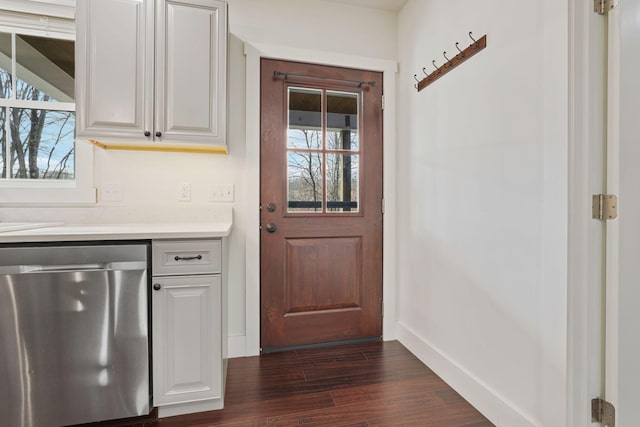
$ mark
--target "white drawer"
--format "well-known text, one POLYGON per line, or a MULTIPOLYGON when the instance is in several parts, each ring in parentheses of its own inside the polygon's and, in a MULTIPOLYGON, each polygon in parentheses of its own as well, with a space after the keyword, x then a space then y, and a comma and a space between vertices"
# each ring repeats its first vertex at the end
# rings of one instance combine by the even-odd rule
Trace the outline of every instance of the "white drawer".
POLYGON ((221 239, 213 240, 153 241, 153 275, 180 275, 221 273, 221 239))

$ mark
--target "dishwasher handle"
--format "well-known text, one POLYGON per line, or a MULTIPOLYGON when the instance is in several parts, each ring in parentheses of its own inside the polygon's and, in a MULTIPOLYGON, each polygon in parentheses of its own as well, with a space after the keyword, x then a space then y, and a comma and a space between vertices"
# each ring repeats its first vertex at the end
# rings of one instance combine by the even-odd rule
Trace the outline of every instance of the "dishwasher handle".
POLYGON ((70 272, 95 271, 109 271, 132 270, 146 270, 147 267, 146 262, 138 261, 126 261, 122 262, 97 263, 77 264, 40 265, 23 265, 0 267, 0 274, 16 274, 70 272))
POLYGON ((106 270, 107 268, 106 264, 70 264, 66 265, 46 265, 30 266, 26 266, 29 272, 46 272, 69 271, 75 271, 98 270, 106 270))

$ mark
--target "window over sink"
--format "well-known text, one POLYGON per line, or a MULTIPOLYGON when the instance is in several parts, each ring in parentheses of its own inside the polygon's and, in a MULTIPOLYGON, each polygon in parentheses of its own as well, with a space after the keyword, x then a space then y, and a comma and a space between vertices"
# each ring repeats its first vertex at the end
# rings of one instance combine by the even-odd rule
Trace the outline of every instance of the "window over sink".
POLYGON ((75 64, 74 57, 74 40, 68 40, 4 32, 0 33, 0 179, 42 179, 75 180, 75 118, 74 85, 75 64))
POLYGON ((48 4, 40 15, 37 10, 9 10, 10 2, 5 10, 0 4, 0 204, 46 204, 95 203, 95 191, 92 187, 93 163, 92 148, 75 141, 75 126, 76 106, 74 97, 75 77, 75 23, 68 15, 69 5, 65 5, 64 12, 56 16, 53 4, 48 4))

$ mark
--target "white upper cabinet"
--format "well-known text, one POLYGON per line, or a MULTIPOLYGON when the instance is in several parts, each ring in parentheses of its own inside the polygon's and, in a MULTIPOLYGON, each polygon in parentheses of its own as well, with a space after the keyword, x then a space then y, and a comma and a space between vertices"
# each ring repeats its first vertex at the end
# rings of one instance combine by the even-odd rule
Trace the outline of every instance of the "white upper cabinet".
POLYGON ((154 42, 153 1, 121 0, 88 0, 77 3, 76 67, 77 103, 77 137, 98 140, 146 141, 151 139, 144 136, 145 131, 153 132, 154 80, 154 42))
POLYGON ((77 3, 77 77, 77 137, 107 148, 129 148, 210 152, 226 152, 227 10, 226 2, 217 0, 88 0, 77 3))

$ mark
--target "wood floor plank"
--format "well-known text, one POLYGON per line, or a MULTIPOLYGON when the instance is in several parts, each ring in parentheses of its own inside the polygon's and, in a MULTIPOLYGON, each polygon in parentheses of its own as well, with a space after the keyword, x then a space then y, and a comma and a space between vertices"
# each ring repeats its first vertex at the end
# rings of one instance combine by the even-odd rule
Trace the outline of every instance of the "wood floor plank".
MULTIPOLYGON (((144 422, 136 427, 273 427, 280 426, 337 427, 428 426, 449 427, 489 427, 493 425, 440 378, 397 341, 359 343, 275 353, 252 357, 238 358, 229 360, 224 409, 144 422)), ((117 422, 99 425, 120 426, 117 422)))
POLYGON ((490 427, 494 425, 487 421, 478 421, 482 416, 473 408, 466 405, 452 406, 429 411, 430 412, 418 412, 389 415, 383 418, 369 421, 368 424, 371 427, 403 426, 404 427, 468 427, 473 425, 485 427, 490 427))
POLYGON ((422 398, 420 399, 409 399, 405 400, 401 399, 386 402, 381 400, 374 405, 366 403, 336 407, 302 413, 269 418, 269 422, 279 426, 308 425, 316 427, 335 427, 358 422, 367 422, 371 420, 389 417, 394 418, 402 418, 416 414, 426 414, 439 408, 442 405, 434 399, 422 398))
POLYGON ((187 422, 194 426, 205 425, 227 426, 249 424, 254 424, 268 417, 278 416, 283 413, 301 413, 312 410, 316 410, 335 406, 332 397, 329 392, 299 395, 290 398, 251 402, 235 405, 227 405, 223 411, 212 411, 184 416, 166 418, 162 420, 162 427, 182 427, 187 422))
POLYGON ((365 373, 374 373, 381 378, 393 379, 394 378, 411 378, 417 376, 423 376, 431 374, 419 360, 415 359, 409 359, 398 356, 392 356, 388 358, 369 360, 365 363, 348 361, 346 362, 322 362, 311 365, 304 366, 304 371, 307 381, 345 376, 355 376, 365 373))
MULTIPOLYGON (((367 386, 353 387, 332 391, 331 394, 337 407, 342 406, 360 403, 376 404, 376 402, 394 399, 406 399, 424 397, 439 390, 443 387, 442 383, 435 381, 430 377, 423 377, 414 379, 392 382, 378 383, 367 386)), ((445 383, 444 387, 447 387, 445 383)))

